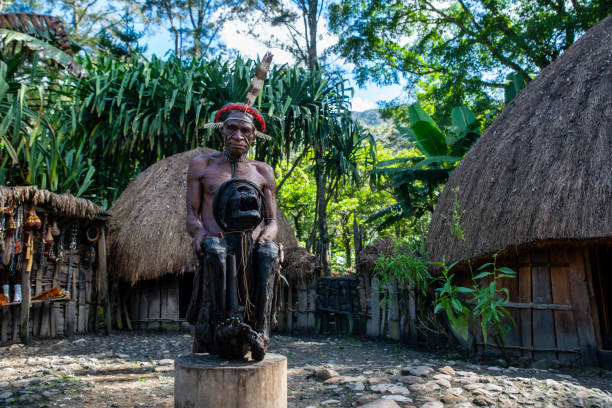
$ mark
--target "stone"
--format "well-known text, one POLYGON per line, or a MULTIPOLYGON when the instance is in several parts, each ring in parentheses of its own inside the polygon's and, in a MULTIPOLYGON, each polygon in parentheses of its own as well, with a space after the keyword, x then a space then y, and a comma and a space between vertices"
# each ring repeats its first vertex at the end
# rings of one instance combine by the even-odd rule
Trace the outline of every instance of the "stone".
POLYGON ((481 383, 471 383, 466 385, 463 388, 470 391, 476 389, 481 388, 485 385, 481 383))
POLYGON ((361 406, 361 408, 400 408, 398 404, 394 401, 389 399, 381 398, 379 399, 371 402, 361 406))
POLYGON ((158 364, 161 365, 174 365, 174 360, 170 359, 161 359, 163 360, 159 360, 158 364))
POLYGON ((0 395, 0 399, 7 399, 9 398, 14 394, 10 391, 6 391, 1 394, 0 395))
POLYGON ((365 390, 365 387, 363 383, 361 382, 351 382, 349 383, 348 383, 347 387, 353 391, 361 391, 365 390))
POLYGON ((393 400, 392 401, 403 403, 408 403, 412 402, 412 399, 403 395, 386 395, 382 397, 384 398, 383 399, 393 400))
POLYGON ((342 376, 335 376, 337 377, 332 377, 327 379, 323 381, 323 384, 336 384, 341 383, 341 381, 345 378, 342 376))
POLYGON ((478 396, 473 399, 473 404, 479 406, 483 406, 494 405, 494 401, 484 396, 478 396))
POLYGON ((383 377, 373 377, 368 379, 367 380, 368 384, 373 385, 384 383, 388 383, 392 382, 387 378, 383 377))
POLYGON ((490 383, 482 385, 482 389, 483 389, 487 391, 494 392, 500 392, 504 389, 498 385, 490 383))
POLYGON ((421 408, 443 408, 444 406, 444 405, 441 401, 437 400, 431 400, 425 403, 426 404, 421 405, 421 408))
POLYGON ((455 371, 452 367, 448 366, 445 366, 438 369, 438 371, 442 373, 450 376, 454 376, 455 375, 455 371))
POLYGON ((21 396, 18 399, 19 402, 24 403, 29 403, 34 401, 34 398, 33 400, 32 396, 26 394, 21 396))
POLYGON ((341 403, 341 401, 334 399, 328 399, 330 400, 323 401, 321 404, 321 405, 326 406, 337 405, 341 403))
POLYGON ((427 376, 434 371, 432 367, 428 366, 408 366, 410 367, 406 367, 401 370, 402 375, 427 376))
POLYGON ((324 381, 330 379, 328 378, 338 377, 339 375, 335 370, 327 368, 318 368, 313 371, 308 377, 314 377, 319 380, 324 381))
POLYGON ((398 381, 407 384, 423 383, 426 381, 420 377, 416 376, 408 375, 406 376, 401 376, 397 378, 398 381))
POLYGON ((437 379, 433 381, 441 386, 446 388, 450 388, 451 386, 451 382, 445 379, 437 379))
POLYGON ((413 384, 409 386, 410 391, 412 391, 418 393, 425 393, 434 391, 440 389, 439 385, 432 381, 422 384, 413 384))
POLYGON ((453 388, 449 388, 445 391, 448 393, 450 393, 456 395, 460 395, 463 393, 463 389, 462 388, 454 387, 453 388))
POLYGON ((356 402, 358 406, 359 405, 364 405, 379 399, 380 397, 376 395, 372 394, 367 394, 369 395, 364 395, 358 398, 356 402))
POLYGON ((436 380, 445 380, 449 381, 453 378, 452 377, 451 375, 441 374, 437 374, 432 376, 432 378, 436 380))
POLYGON ((172 367, 170 366, 158 366, 154 368, 155 373, 156 372, 167 372, 172 370, 172 367))
POLYGON ((470 391, 474 395, 479 395, 489 397, 491 396, 491 393, 488 391, 481 388, 477 388, 470 391))
POLYGON ((403 386, 393 385, 387 389, 387 393, 388 392, 392 394, 409 395, 410 395, 410 390, 407 388, 403 386))
POLYGON ((378 384, 371 386, 371 390, 375 392, 382 393, 386 392, 392 385, 390 384, 386 384, 382 383, 384 384, 378 384))
POLYGON ((467 399, 463 396, 453 394, 448 392, 442 397, 442 401, 446 404, 455 404, 461 402, 463 402, 467 399))
POLYGON ((199 407, 217 407, 230 406, 238 408, 283 408, 287 406, 287 359, 283 356, 271 353, 267 353, 262 361, 230 361, 206 354, 192 354, 180 357, 175 360, 174 403, 174 408, 199 407))
POLYGON ((458 384, 463 385, 474 383, 476 383, 480 381, 478 377, 458 377, 460 378, 455 378, 454 377, 453 382, 458 384))
POLYGON ((560 384, 556 381, 552 379, 546 379, 545 382, 548 387, 558 387, 559 385, 560 384))

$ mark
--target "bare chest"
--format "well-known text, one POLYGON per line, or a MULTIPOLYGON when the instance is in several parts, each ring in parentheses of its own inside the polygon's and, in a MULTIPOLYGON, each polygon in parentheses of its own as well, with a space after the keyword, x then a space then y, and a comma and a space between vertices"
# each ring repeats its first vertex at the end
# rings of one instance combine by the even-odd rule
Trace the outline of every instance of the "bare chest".
POLYGON ((232 172, 235 171, 235 176, 233 177, 246 179, 256 184, 263 190, 264 188, 265 180, 256 167, 252 162, 235 162, 235 169, 232 168, 232 164, 226 160, 221 160, 211 164, 203 171, 201 179, 204 194, 208 196, 214 195, 215 193, 224 182, 232 178, 232 172))

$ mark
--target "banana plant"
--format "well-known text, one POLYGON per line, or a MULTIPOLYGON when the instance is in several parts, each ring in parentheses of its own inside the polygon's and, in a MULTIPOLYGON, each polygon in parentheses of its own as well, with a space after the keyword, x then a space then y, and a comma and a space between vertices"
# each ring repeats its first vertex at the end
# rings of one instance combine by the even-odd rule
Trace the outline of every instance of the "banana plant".
POLYGON ((469 109, 464 106, 455 107, 452 111, 450 126, 443 132, 435 122, 422 108, 417 102, 409 106, 410 127, 397 127, 400 134, 414 144, 416 152, 412 156, 398 158, 378 163, 376 168, 371 172, 374 177, 388 179, 397 202, 380 210, 369 217, 369 221, 382 220, 376 228, 383 229, 404 218, 419 218, 429 211, 433 211, 436 199, 436 193, 446 181, 458 163, 480 135, 479 129, 480 123, 469 109))

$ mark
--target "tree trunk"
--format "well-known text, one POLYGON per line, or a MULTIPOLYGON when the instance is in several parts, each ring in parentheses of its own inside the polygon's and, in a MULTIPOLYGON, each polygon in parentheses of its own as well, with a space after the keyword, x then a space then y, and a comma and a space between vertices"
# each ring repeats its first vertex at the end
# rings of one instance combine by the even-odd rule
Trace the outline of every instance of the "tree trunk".
POLYGON ((316 239, 316 254, 321 263, 321 274, 328 277, 330 274, 328 259, 328 251, 329 243, 327 231, 326 190, 325 174, 322 155, 321 146, 315 146, 315 167, 316 189, 316 201, 317 221, 314 228, 317 230, 318 239, 316 239))
POLYGON ((318 58, 317 57, 317 22, 318 0, 310 0, 310 5, 308 11, 307 21, 309 26, 306 35, 310 35, 307 43, 309 46, 307 50, 308 54, 308 66, 310 71, 313 71, 316 67, 318 58))
POLYGON ((343 245, 345 249, 346 256, 345 265, 347 269, 351 268, 352 264, 352 258, 351 239, 348 220, 345 221, 347 222, 343 222, 342 231, 342 237, 343 245))

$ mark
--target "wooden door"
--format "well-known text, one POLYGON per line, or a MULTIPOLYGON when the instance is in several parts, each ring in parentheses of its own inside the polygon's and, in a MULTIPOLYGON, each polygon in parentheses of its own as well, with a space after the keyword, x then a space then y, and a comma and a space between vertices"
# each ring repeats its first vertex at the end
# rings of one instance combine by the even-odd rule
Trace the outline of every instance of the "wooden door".
POLYGON ((598 309, 601 340, 603 349, 612 350, 612 246, 599 246, 591 249, 591 268, 593 275, 593 285, 596 297, 598 309))

